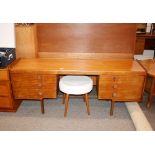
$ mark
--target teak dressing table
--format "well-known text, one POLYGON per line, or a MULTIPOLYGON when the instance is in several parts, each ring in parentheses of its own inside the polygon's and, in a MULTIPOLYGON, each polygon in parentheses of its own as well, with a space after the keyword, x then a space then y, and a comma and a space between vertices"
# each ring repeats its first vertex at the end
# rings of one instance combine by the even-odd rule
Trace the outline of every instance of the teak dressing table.
POLYGON ((143 68, 135 61, 131 60, 107 60, 105 59, 97 61, 95 60, 87 60, 83 59, 79 60, 68 59, 62 60, 64 59, 45 59, 21 59, 10 69, 12 85, 15 99, 35 99, 52 98, 56 98, 58 90, 57 89, 59 75, 66 75, 70 74, 75 75, 95 75, 97 78, 97 89, 98 99, 107 99, 112 100, 111 114, 112 116, 115 101, 139 101, 142 99, 143 89, 145 78, 145 72, 143 68))
POLYGON ((27 27, 26 29, 16 25, 16 50, 17 58, 21 58, 11 65, 9 69, 11 88, 14 98, 18 100, 23 99, 32 99, 55 98, 57 97, 58 87, 58 81, 60 76, 69 74, 78 75, 87 75, 93 77, 94 83, 97 87, 97 95, 98 99, 108 99, 112 101, 110 114, 112 115, 115 101, 139 101, 142 99, 146 74, 145 70, 140 65, 140 64, 133 60, 133 56, 135 48, 136 34, 136 24, 123 24, 125 23, 117 24, 86 24, 82 23, 74 24, 57 24, 55 23, 51 24, 45 23, 47 24, 33 24, 27 27), (22 35, 26 33, 26 37, 22 35))

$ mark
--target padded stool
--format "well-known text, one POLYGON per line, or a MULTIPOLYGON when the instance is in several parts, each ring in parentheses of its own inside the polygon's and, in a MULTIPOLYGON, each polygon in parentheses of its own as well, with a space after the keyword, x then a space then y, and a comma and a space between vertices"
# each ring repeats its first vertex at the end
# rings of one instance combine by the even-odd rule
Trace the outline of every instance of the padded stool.
POLYGON ((88 115, 90 115, 90 110, 88 98, 88 93, 91 91, 93 87, 93 83, 92 79, 86 76, 65 76, 61 78, 59 82, 59 86, 60 92, 61 90, 64 94, 63 101, 63 105, 65 101, 65 108, 64 117, 68 116, 67 115, 68 109, 68 105, 69 95, 84 95, 84 100, 86 103, 88 115))

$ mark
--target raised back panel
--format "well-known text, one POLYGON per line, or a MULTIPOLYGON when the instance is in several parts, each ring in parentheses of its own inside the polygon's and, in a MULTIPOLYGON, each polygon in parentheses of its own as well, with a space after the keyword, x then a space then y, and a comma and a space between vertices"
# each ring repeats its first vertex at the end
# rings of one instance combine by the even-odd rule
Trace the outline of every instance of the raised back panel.
POLYGON ((116 58, 129 58, 133 57, 133 52, 135 47, 136 29, 136 24, 82 24, 78 23, 74 24, 57 24, 53 23, 51 24, 37 24, 37 28, 38 50, 38 55, 39 57, 72 58, 81 58, 79 57, 88 58, 105 58, 103 57, 116 58))

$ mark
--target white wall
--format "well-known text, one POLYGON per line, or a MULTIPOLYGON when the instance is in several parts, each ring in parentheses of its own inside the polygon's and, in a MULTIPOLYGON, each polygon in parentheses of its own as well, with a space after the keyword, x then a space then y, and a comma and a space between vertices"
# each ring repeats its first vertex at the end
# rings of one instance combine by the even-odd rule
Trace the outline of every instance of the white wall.
POLYGON ((153 23, 147 23, 147 25, 146 32, 150 32, 151 28, 151 24, 153 23))
POLYGON ((0 23, 0 47, 8 47, 15 48, 15 28, 14 23, 0 23))

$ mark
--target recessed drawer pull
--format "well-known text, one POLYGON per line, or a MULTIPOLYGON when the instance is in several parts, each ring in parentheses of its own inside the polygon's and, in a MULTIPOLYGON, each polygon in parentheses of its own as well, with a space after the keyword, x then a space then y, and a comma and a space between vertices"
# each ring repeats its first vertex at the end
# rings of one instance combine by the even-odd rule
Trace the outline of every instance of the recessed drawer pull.
POLYGON ((118 87, 117 84, 114 84, 113 87, 115 89, 118 87))
POLYGON ((113 77, 113 81, 116 81, 116 77, 113 77))
POLYGON ((116 97, 117 95, 117 93, 112 93, 112 97, 116 97))
POLYGON ((40 87, 43 85, 40 83, 37 85, 40 87))
POLYGON ((39 75, 37 76, 38 80, 41 80, 42 79, 41 75, 39 75))
POLYGON ((41 92, 38 93, 39 95, 43 95, 43 93, 41 92))

